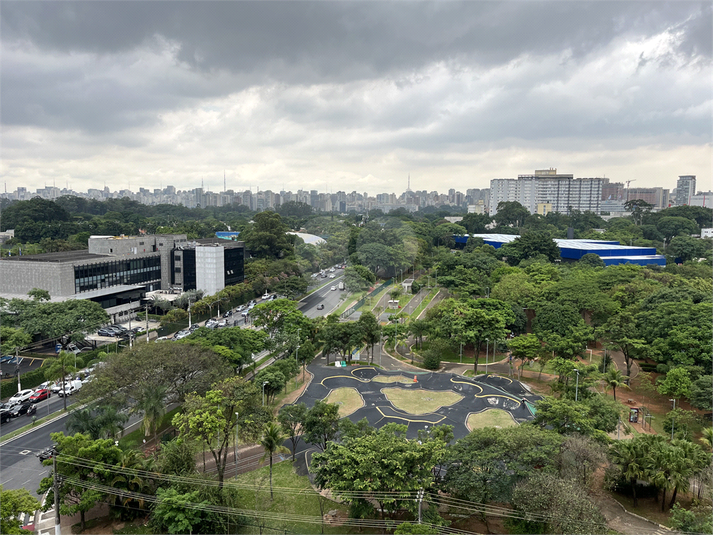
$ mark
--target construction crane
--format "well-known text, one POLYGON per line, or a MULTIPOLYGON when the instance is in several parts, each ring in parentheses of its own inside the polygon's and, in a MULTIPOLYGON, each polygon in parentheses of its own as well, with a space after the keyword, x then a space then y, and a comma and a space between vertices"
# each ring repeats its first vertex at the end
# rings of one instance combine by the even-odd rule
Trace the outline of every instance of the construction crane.
POLYGON ((633 179, 631 180, 626 181, 626 190, 627 188, 626 196, 626 200, 628 203, 629 199, 629 184, 637 179, 633 179))

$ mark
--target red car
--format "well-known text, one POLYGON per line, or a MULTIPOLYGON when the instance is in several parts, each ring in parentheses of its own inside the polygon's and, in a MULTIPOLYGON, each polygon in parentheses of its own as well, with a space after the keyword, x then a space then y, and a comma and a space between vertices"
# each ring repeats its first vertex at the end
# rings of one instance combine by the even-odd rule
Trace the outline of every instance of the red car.
POLYGON ((51 397, 51 392, 47 389, 37 389, 34 393, 29 399, 30 402, 36 403, 42 400, 47 399, 51 397))

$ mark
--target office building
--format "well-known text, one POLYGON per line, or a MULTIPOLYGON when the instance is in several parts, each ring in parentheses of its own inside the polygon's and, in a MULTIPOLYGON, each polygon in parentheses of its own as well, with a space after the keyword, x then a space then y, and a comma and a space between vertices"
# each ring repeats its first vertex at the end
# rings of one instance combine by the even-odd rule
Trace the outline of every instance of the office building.
POLYGON ((696 192, 696 175, 681 175, 678 179, 676 187, 676 205, 691 205, 691 197, 693 197, 696 192))
POLYGON ((198 289, 212 295, 227 285, 239 283, 244 279, 244 243, 215 239, 188 241, 185 235, 149 235, 134 237, 94 236, 90 238, 88 250, 11 257, 0 260, 0 298, 27 298, 27 293, 35 287, 48 291, 54 302, 72 299, 88 299, 99 303, 115 321, 120 321, 140 308, 142 299, 147 292, 176 288, 181 290, 198 289))

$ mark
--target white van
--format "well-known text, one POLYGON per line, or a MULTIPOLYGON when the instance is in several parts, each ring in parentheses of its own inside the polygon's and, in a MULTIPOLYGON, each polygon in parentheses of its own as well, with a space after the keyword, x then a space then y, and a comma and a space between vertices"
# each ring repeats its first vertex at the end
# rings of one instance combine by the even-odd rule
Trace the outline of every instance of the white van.
POLYGON ((71 395, 75 393, 81 389, 82 385, 82 381, 75 379, 76 380, 66 381, 64 390, 60 389, 58 395, 61 397, 65 395, 71 395))

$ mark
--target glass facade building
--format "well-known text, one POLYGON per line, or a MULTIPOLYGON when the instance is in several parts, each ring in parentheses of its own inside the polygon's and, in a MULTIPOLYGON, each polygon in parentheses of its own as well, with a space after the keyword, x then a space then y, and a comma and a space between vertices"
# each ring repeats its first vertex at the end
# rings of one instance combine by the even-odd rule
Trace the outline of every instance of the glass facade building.
POLYGON ((113 260, 106 262, 81 265, 74 267, 75 285, 75 293, 79 293, 121 285, 145 284, 156 281, 160 283, 161 277, 161 256, 150 256, 150 257, 121 260, 113 260))

